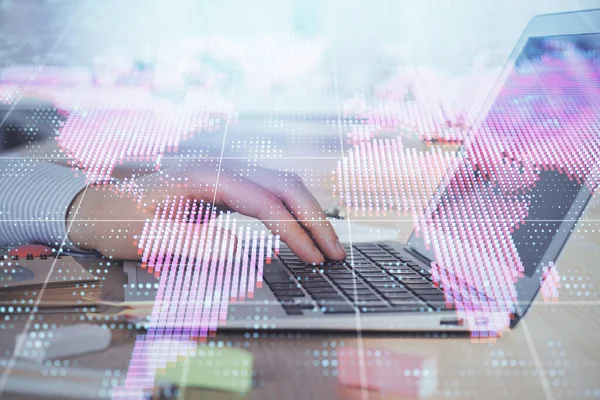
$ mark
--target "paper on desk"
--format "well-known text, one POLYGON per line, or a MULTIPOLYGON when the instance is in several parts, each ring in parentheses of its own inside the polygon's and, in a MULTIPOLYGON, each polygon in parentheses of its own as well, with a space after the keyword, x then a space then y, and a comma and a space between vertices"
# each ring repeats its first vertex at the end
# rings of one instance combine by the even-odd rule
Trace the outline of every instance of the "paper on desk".
MULTIPOLYGON (((54 257, 46 259, 33 257, 33 259, 21 258, 16 254, 9 260, 4 259, 0 261, 0 307, 12 307, 11 312, 28 312, 34 306, 41 310, 45 308, 52 309, 63 309, 66 313, 75 310, 80 312, 82 307, 89 307, 97 304, 92 299, 101 295, 102 281, 83 267, 77 260, 70 256, 54 257)), ((24 251, 33 251, 27 247, 23 247, 24 251)))
POLYGON ((201 388, 234 392, 244 393, 250 390, 252 385, 253 355, 245 350, 230 348, 212 348, 201 344, 191 355, 179 357, 175 363, 169 363, 166 368, 157 370, 156 381, 159 385, 166 383, 175 385, 181 388, 201 388))
POLYGON ((351 343, 337 351, 338 372, 338 381, 340 385, 374 391, 389 395, 396 395, 405 398, 422 398, 430 396, 436 393, 438 386, 438 365, 436 351, 428 347, 408 346, 400 344, 394 345, 387 342, 370 345, 351 343))

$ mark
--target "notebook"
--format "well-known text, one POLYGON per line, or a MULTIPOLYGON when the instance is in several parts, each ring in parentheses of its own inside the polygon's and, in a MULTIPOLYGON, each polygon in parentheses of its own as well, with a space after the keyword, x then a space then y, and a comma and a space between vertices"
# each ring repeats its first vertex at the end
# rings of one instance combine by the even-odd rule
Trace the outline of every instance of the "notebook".
POLYGON ((56 258, 49 256, 39 256, 35 257, 27 255, 28 257, 6 256, 0 258, 0 313, 29 312, 33 306, 45 312, 54 311, 65 312, 72 311, 76 312, 85 307, 95 305, 101 294, 101 280, 82 267, 73 257, 67 256, 56 258))

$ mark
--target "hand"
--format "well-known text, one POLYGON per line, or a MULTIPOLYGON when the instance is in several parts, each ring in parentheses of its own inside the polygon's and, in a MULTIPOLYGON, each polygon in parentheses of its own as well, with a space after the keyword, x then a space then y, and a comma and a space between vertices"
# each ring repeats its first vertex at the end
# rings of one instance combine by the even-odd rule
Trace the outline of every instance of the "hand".
POLYGON ((105 255, 120 259, 140 259, 133 238, 141 233, 146 219, 153 217, 156 205, 169 196, 182 196, 211 203, 221 209, 235 211, 261 220, 272 232, 280 237, 301 260, 311 263, 323 263, 325 259, 342 260, 347 256, 337 236, 318 203, 296 174, 234 164, 221 167, 221 172, 217 173, 218 168, 205 163, 185 163, 135 180, 135 184, 143 192, 142 201, 126 197, 114 190, 101 190, 93 186, 79 194, 73 202, 68 214, 69 238, 80 248, 97 250, 105 255))

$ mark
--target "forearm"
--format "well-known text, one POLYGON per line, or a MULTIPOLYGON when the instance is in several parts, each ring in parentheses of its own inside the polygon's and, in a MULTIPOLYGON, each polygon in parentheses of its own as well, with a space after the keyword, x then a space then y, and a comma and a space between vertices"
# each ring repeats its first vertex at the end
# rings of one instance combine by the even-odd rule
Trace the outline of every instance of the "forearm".
POLYGON ((81 173, 77 174, 69 168, 33 159, 21 158, 0 158, 0 216, 0 246, 16 246, 26 244, 45 244, 57 249, 62 246, 66 249, 74 249, 73 244, 68 240, 66 222, 68 209, 73 200, 86 186, 85 179, 81 173))

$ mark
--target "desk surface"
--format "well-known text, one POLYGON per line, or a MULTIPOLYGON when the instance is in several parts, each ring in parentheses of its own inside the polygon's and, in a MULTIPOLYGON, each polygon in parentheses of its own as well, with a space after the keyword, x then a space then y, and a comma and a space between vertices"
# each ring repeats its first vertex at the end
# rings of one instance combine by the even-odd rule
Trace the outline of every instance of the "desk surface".
MULTIPOLYGON (((521 323, 495 342, 477 343, 466 337, 441 337, 430 334, 366 334, 361 336, 335 333, 264 332, 253 335, 221 331, 211 340, 251 351, 255 358, 254 388, 246 397, 254 399, 314 399, 329 398, 358 399, 399 398, 395 395, 362 390, 339 385, 332 362, 338 349, 361 345, 366 348, 391 349, 398 354, 416 354, 434 362, 437 371, 436 390, 431 398, 545 398, 549 399, 578 398, 598 395, 600 376, 600 354, 597 337, 600 327, 600 310, 597 306, 600 272, 596 267, 600 246, 593 222, 598 220, 598 206, 600 199, 596 197, 565 248, 558 263, 558 270, 563 280, 558 303, 546 303, 539 298, 521 323)), ((74 358, 79 366, 97 369, 119 369, 126 371, 137 331, 114 328, 112 343, 107 351, 74 358)), ((25 324, 25 317, 13 317, 4 321, 0 336, 0 348, 2 352, 12 349, 13 337, 25 324)), ((103 289, 104 298, 118 298, 125 278, 120 267, 114 267, 106 277, 103 289)), ((239 395, 208 391, 188 391, 186 398, 240 399, 239 395)), ((79 314, 36 316, 41 322, 67 324, 78 322, 79 314)), ((404 370, 397 370, 398 380, 406 379, 404 370)), ((3 398, 25 398, 14 394, 3 393, 3 398)))

